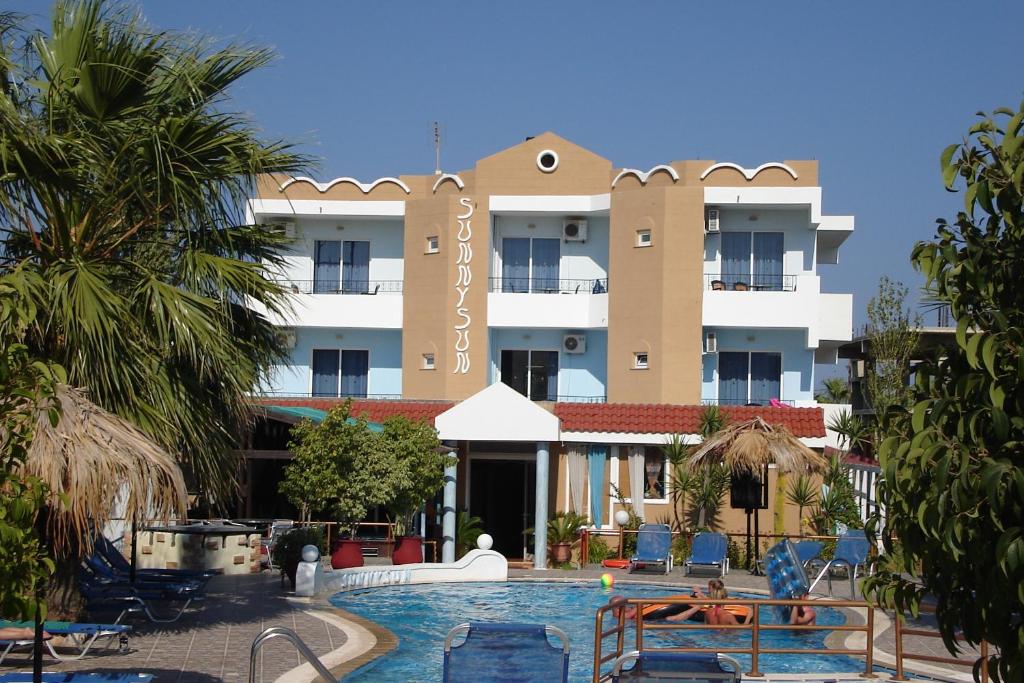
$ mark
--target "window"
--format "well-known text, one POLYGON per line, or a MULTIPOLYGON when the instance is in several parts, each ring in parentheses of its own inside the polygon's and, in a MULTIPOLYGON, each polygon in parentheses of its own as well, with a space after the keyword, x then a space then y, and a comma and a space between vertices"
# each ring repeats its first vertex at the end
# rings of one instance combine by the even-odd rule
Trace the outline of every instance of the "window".
POLYGON ((634 355, 634 369, 648 369, 648 352, 635 352, 634 355))
POLYGON ((646 447, 644 454, 644 463, 645 477, 644 496, 645 500, 666 500, 667 482, 667 476, 666 457, 659 447, 646 447))
POLYGON ((651 230, 647 229, 642 230, 637 230, 636 241, 636 247, 648 247, 652 245, 652 237, 651 230))
POLYGON ((559 289, 560 238, 502 238, 502 291, 508 293, 557 293, 559 289))
POLYGON ((765 291, 783 291, 783 265, 784 243, 783 232, 748 232, 722 232, 722 278, 725 288, 739 290, 750 288, 765 291))
POLYGON ((368 292, 369 286, 369 241, 344 241, 343 249, 342 294, 363 294, 368 292))
POLYGON ((501 350, 501 381, 532 400, 555 401, 557 397, 558 351, 501 350))
POLYGON ((768 405, 771 399, 779 399, 781 391, 781 353, 747 352, 720 352, 718 369, 719 379, 719 404, 744 405, 749 404, 768 405))
POLYGON ((427 370, 435 370, 435 355, 432 353, 425 353, 422 357, 422 369, 427 370))
POLYGON ((439 252, 439 240, 438 236, 428 236, 426 239, 425 253, 431 254, 439 252))
POLYGON ((336 240, 322 241, 317 240, 315 244, 314 253, 314 274, 313 293, 338 293, 340 286, 341 264, 341 242, 336 240))
POLYGON ((369 284, 368 276, 369 264, 369 241, 357 241, 319 240, 315 242, 314 265, 314 278, 313 293, 329 293, 360 294, 368 292, 369 284))
POLYGON ((312 362, 312 396, 327 396, 366 397, 368 385, 368 351, 364 350, 314 350, 312 362))

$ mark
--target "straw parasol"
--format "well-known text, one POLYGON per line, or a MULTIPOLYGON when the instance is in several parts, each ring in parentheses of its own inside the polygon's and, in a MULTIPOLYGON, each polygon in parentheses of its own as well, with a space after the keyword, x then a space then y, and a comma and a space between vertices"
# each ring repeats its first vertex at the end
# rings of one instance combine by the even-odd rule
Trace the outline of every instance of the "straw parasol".
POLYGON ((124 504, 125 518, 172 518, 184 513, 186 506, 186 488, 183 476, 175 458, 135 426, 92 403, 82 390, 62 385, 57 387, 54 397, 39 410, 35 435, 22 470, 26 474, 39 477, 50 489, 49 535, 53 549, 71 551, 81 543, 89 547, 92 535, 110 520, 117 500, 124 504), (48 413, 55 406, 60 412, 56 425, 51 422, 48 413))
POLYGON ((807 447, 784 426, 768 424, 760 416, 753 419, 727 426, 707 438, 690 457, 690 466, 705 467, 722 462, 735 474, 751 474, 758 476, 764 466, 774 463, 780 472, 790 473, 823 472, 828 464, 822 455, 807 447))

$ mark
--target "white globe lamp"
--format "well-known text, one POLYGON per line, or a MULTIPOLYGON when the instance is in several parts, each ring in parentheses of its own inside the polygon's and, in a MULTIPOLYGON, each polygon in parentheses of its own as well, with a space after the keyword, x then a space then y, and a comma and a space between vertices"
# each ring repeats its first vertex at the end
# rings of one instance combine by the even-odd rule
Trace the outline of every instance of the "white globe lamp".
POLYGON ((615 522, 620 526, 625 526, 629 521, 629 513, 625 510, 619 510, 615 512, 614 518, 615 522))
POLYGON ((301 557, 304 562, 315 562, 319 560, 320 556, 320 552, 317 546, 310 544, 303 547, 301 551, 301 557))
POLYGON ((483 533, 478 536, 477 541, 477 547, 482 550, 490 550, 493 544, 493 540, 492 536, 486 533, 483 533))

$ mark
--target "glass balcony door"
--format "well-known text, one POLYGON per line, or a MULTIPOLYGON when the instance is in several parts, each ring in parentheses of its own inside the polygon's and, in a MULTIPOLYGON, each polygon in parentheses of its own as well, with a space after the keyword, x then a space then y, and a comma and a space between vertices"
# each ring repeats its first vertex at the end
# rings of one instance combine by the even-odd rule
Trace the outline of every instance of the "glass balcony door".
POLYGON ((749 352, 720 352, 718 365, 719 383, 718 402, 724 405, 744 405, 749 404, 768 405, 771 399, 781 399, 781 353, 749 352))
POLYGON ((501 350, 501 381, 532 400, 547 401, 557 401, 558 351, 525 350, 501 350))
POLYGON ((784 234, 780 232, 721 232, 722 270, 721 279, 727 289, 739 289, 745 285, 756 290, 779 291, 783 289, 784 234), (737 282, 742 286, 736 288, 737 282))
POLYGON ((369 241, 317 240, 314 246, 314 271, 313 294, 335 293, 352 294, 363 294, 368 292, 369 284, 369 262, 370 256, 369 241))
POLYGON ((502 293, 534 293, 559 292, 560 239, 542 238, 502 238, 502 293))

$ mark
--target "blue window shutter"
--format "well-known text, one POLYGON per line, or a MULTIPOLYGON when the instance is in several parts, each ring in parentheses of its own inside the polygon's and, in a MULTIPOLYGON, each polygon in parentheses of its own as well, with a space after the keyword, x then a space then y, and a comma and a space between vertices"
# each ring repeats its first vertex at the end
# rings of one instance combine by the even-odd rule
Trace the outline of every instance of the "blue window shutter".
POLYGON ((359 397, 366 397, 368 388, 368 350, 343 350, 341 354, 342 375, 341 380, 341 392, 342 396, 359 397))
POLYGON ((592 524, 599 527, 603 524, 603 513, 605 466, 607 447, 603 445, 593 445, 589 447, 588 458, 589 479, 590 491, 590 508, 592 524))
POLYGON ((531 292, 557 292, 559 288, 560 239, 536 238, 532 240, 532 283, 531 292))
POLYGON ((783 232, 766 232, 753 234, 753 283, 754 287, 762 290, 779 291, 783 290, 783 259, 784 255, 783 232))
POLYGON ((751 232, 722 232, 721 236, 722 254, 722 277, 727 289, 732 289, 737 282, 751 284, 750 274, 751 270, 750 256, 751 252, 751 232))
POLYGON ((750 395, 751 401, 764 405, 768 405, 771 399, 781 399, 780 393, 781 383, 781 354, 775 353, 752 353, 750 361, 751 387, 750 395))
POLYGON ((342 292, 352 294, 362 294, 368 292, 369 282, 369 241, 345 241, 343 251, 342 292))
POLYGON ((524 293, 529 291, 529 276, 530 240, 526 238, 502 238, 502 291, 508 293, 524 293))
POLYGON ((720 352, 718 361, 719 387, 719 403, 725 405, 745 405, 748 401, 748 354, 744 352, 720 352))
POLYGON ((337 293, 339 290, 341 270, 341 242, 334 240, 332 241, 316 241, 314 249, 314 274, 313 293, 337 293))
POLYGON ((339 362, 339 352, 335 349, 330 350, 314 350, 312 361, 312 396, 338 396, 339 362))

